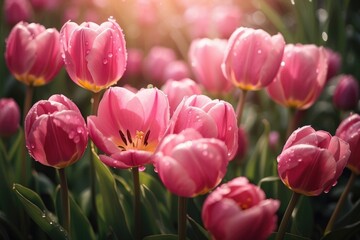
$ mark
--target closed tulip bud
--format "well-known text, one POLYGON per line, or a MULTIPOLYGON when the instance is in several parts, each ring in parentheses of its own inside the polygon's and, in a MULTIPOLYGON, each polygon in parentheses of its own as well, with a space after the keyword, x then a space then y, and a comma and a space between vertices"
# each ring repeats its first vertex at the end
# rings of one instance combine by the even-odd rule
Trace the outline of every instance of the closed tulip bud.
POLYGON ((62 55, 65 65, 66 70, 72 80, 78 85, 93 92, 98 92, 112 85, 116 84, 123 75, 126 68, 127 58, 127 51, 125 45, 124 35, 121 28, 112 17, 100 25, 92 22, 84 22, 79 25, 70 21, 64 24, 60 32, 61 38, 62 55))
POLYGON ((181 60, 175 60, 166 65, 166 67, 164 71, 164 77, 165 81, 168 81, 170 79, 176 80, 180 80, 185 78, 189 78, 190 76, 190 72, 189 67, 185 61, 181 60))
POLYGON ((350 170, 358 175, 360 174, 360 116, 357 114, 352 114, 341 122, 336 131, 336 136, 337 136, 342 139, 348 143, 351 151, 351 153, 348 160, 347 166, 350 170))
POLYGON ((333 96, 333 103, 335 107, 341 110, 352 110, 356 108, 359 100, 359 84, 358 82, 353 76, 349 75, 342 75, 339 81, 336 86, 333 96))
POLYGON ((171 116, 184 97, 189 97, 193 95, 201 94, 201 90, 199 86, 192 80, 188 78, 187 78, 177 81, 173 80, 169 80, 164 84, 162 88, 163 92, 167 95, 169 101, 170 109, 171 116))
POLYGON ((278 166, 278 175, 286 186, 295 192, 310 196, 315 196, 319 195, 323 192, 327 192, 336 184, 338 179, 347 163, 350 153, 350 149, 348 143, 336 136, 331 136, 328 132, 322 131, 316 131, 309 126, 305 126, 294 131, 290 136, 286 142, 281 153, 277 158, 278 166))
POLYGON ((286 107, 299 109, 301 110, 306 109, 312 106, 322 92, 326 81, 327 67, 327 57, 323 48, 314 45, 288 44, 285 48, 281 66, 275 79, 267 88, 267 91, 271 99, 280 104, 286 107))
POLYGON ((6 41, 5 60, 9 69, 16 79, 27 85, 34 86, 40 86, 49 83, 55 76, 63 65, 60 52, 59 33, 56 29, 52 28, 47 29, 42 25, 34 23, 19 22, 12 29, 6 41))
POLYGON ((10 136, 16 133, 19 127, 20 117, 20 109, 17 103, 16 103, 14 99, 10 98, 4 98, 0 99, 0 136, 1 136, 5 137, 10 136))
POLYGON ((44 165, 56 168, 64 168, 78 161, 82 156, 86 148, 88 139, 88 133, 86 125, 81 113, 75 104, 69 99, 62 95, 53 95, 47 100, 42 100, 36 103, 29 111, 25 119, 25 134, 26 146, 31 156, 37 161, 44 165))
POLYGON ((334 77, 339 71, 341 67, 342 61, 341 55, 338 53, 329 48, 325 48, 326 56, 327 54, 328 64, 327 77, 327 81, 334 77))
POLYGON ((226 172, 226 168, 228 164, 227 149, 224 143, 218 139, 210 138, 203 138, 195 129, 187 129, 178 134, 170 134, 163 139, 156 152, 154 160, 154 166, 166 188, 174 194, 184 197, 194 197, 208 192, 220 183, 226 172))
POLYGON ((260 29, 255 29, 240 27, 233 32, 228 41, 228 45, 226 50, 222 68, 225 77, 237 87, 243 90, 248 90, 253 91, 262 89, 271 83, 276 75, 279 69, 284 51, 285 43, 283 36, 279 33, 277 35, 271 36, 266 32, 260 29))
POLYGON ((31 19, 32 15, 32 8, 28 0, 5 0, 4 3, 4 8, 3 10, 5 17, 6 22, 11 26, 12 26, 22 21, 28 21, 31 19))
POLYGON ((230 92, 233 88, 233 84, 225 78, 222 72, 221 67, 222 62, 225 54, 225 50, 227 46, 227 40, 219 39, 213 39, 204 38, 193 40, 190 46, 188 56, 189 54, 189 61, 191 62, 192 70, 195 76, 195 80, 203 86, 206 91, 213 94, 219 94, 226 93, 230 92))
POLYGON ((214 138, 224 141, 228 149, 228 156, 229 160, 233 160, 237 152, 238 146, 238 131, 236 115, 232 105, 226 101, 220 100, 213 100, 204 95, 194 95, 185 99, 185 97, 177 108, 172 116, 169 127, 167 131, 169 133, 179 133, 185 129, 192 128, 198 131, 203 137, 214 138))
POLYGON ((202 209, 202 219, 206 228, 210 233, 213 240, 228 240, 249 239, 264 240, 268 238, 271 233, 275 230, 277 223, 277 217, 276 213, 280 205, 279 200, 265 199, 265 193, 257 186, 252 184, 244 177, 239 177, 221 185, 208 195, 204 203, 202 209))

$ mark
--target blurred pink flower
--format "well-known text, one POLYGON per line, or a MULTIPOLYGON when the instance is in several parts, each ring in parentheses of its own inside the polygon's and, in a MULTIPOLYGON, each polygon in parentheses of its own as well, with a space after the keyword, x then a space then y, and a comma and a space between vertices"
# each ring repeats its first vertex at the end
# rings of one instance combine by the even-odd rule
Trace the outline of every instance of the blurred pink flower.
POLYGON ((183 130, 189 128, 193 128, 199 132, 203 137, 210 138, 216 138, 224 141, 228 149, 228 156, 229 160, 232 160, 237 152, 238 146, 238 134, 237 119, 232 105, 226 101, 220 100, 212 100, 208 97, 204 95, 194 95, 185 99, 184 98, 177 108, 172 116, 169 127, 167 131, 169 133, 179 133, 183 130))
POLYGON ((169 62, 164 70, 164 76, 165 82, 169 80, 170 79, 176 80, 180 80, 185 78, 189 78, 190 76, 190 72, 189 67, 185 61, 181 60, 174 60, 176 61, 169 62))
POLYGON ((47 100, 38 101, 29 111, 25 119, 25 134, 26 146, 31 156, 37 161, 44 165, 56 168, 63 168, 72 164, 79 160, 82 156, 86 148, 88 141, 88 133, 86 125, 81 113, 75 104, 69 99, 62 95, 53 95, 47 100))
POLYGON ((18 105, 14 99, 10 98, 1 98, 0 101, 0 136, 6 136, 4 137, 10 136, 16 133, 19 128, 20 118, 20 109, 18 105))
POLYGON ((151 163, 153 153, 164 134, 169 121, 169 108, 168 101, 165 94, 161 91, 155 88, 147 89, 142 89, 135 93, 121 87, 111 87, 105 93, 99 105, 97 116, 89 116, 87 119, 90 136, 94 143, 104 154, 100 154, 100 160, 107 165, 112 167, 125 169, 140 166, 151 163))
POLYGON ((242 161, 246 155, 247 154, 249 142, 247 133, 244 127, 240 126, 239 128, 238 126, 238 148, 236 156, 236 158, 239 162, 243 162, 242 161))
POLYGON ((227 93, 233 89, 233 84, 225 78, 222 72, 221 67, 222 62, 225 54, 225 50, 227 46, 227 40, 221 39, 215 39, 203 38, 199 39, 193 40, 190 46, 188 56, 195 76, 195 80, 204 86, 205 90, 213 94, 218 94, 227 93))
POLYGON ((344 141, 338 137, 332 136, 326 131, 316 131, 309 126, 305 126, 294 131, 290 136, 286 142, 281 153, 277 158, 278 164, 278 170, 279 176, 285 185, 293 191, 309 196, 315 196, 319 195, 323 192, 327 192, 336 184, 338 179, 347 163, 350 152, 349 145, 344 141))
POLYGON ((273 82, 267 87, 267 91, 271 99, 280 104, 286 107, 300 109, 306 109, 312 106, 322 92, 326 81, 327 67, 327 58, 324 50, 322 47, 318 47, 314 45, 288 44, 285 48, 282 62, 278 73, 273 82))
POLYGON ((221 185, 208 195, 204 203, 202 209, 202 219, 206 228, 211 234, 213 240, 229 240, 248 239, 265 240, 275 230, 277 223, 277 217, 276 213, 280 205, 279 200, 269 199, 265 199, 265 193, 257 186, 252 184, 244 177, 239 177, 221 185))
POLYGON ((212 17, 213 25, 217 32, 217 37, 222 38, 229 38, 234 31, 241 25, 242 14, 240 9, 238 5, 226 4, 218 4, 213 8, 212 13, 212 17))
POLYGON ((266 32, 260 29, 255 29, 240 27, 233 32, 228 41, 228 45, 226 50, 222 68, 225 77, 240 89, 253 91, 262 89, 271 83, 278 72, 284 51, 285 42, 282 35, 279 32, 277 35, 271 36, 266 32))
POLYGON ((22 21, 28 21, 32 18, 33 10, 28 0, 5 0, 4 2, 3 11, 5 18, 6 23, 10 25, 11 26, 13 26, 22 21))
POLYGON ((333 103, 335 107, 341 110, 352 110, 356 109, 357 106, 359 101, 359 84, 358 82, 353 76, 349 75, 341 75, 339 80, 336 86, 335 90, 333 94, 333 103))
POLYGON ((336 136, 342 139, 348 143, 350 148, 351 153, 348 160, 347 165, 348 168, 352 171, 358 175, 360 174, 360 116, 357 114, 352 114, 342 121, 338 127, 336 131, 336 136))
POLYGON ((124 77, 130 77, 137 76, 141 76, 142 72, 142 66, 143 62, 144 54, 141 49, 135 48, 129 48, 128 51, 128 56, 126 70, 124 74, 124 77))
POLYGON ((341 67, 342 61, 341 55, 338 53, 329 48, 325 48, 325 50, 327 57, 328 62, 327 77, 327 81, 334 77, 339 71, 341 67))
POLYGON ((127 61, 127 53, 124 36, 121 28, 114 19, 110 18, 105 22, 100 25, 92 22, 85 22, 80 25, 70 21, 64 24, 60 32, 62 47, 62 56, 64 60, 65 67, 71 79, 78 85, 93 92, 98 92, 112 85, 117 83, 122 76, 125 70, 127 61))
POLYGON ((224 143, 218 139, 210 138, 203 138, 195 129, 186 129, 180 133, 168 135, 163 139, 156 152, 154 160, 154 166, 166 188, 174 194, 184 197, 193 197, 204 194, 208 192, 220 183, 226 172, 226 168, 228 164, 227 149, 224 143))
POLYGON ((42 25, 34 23, 19 22, 12 29, 6 41, 5 60, 10 71, 17 80, 27 85, 36 86, 40 86, 50 82, 60 70, 63 65, 60 53, 59 32, 54 28, 47 29, 42 25))
POLYGON ((60 4, 60 0, 30 0, 31 4, 35 9, 46 10, 55 10, 60 4))

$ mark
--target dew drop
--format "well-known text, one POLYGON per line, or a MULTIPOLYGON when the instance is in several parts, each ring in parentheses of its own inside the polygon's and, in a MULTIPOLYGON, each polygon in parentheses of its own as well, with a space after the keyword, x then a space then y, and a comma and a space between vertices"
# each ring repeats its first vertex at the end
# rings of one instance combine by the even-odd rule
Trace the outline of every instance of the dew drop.
POLYGON ((64 60, 65 58, 65 54, 63 53, 62 52, 61 56, 64 60))
POLYGON ((85 45, 88 46, 89 44, 88 40, 87 42, 86 40, 85 45))
POLYGON ((262 52, 262 50, 260 49, 256 52, 259 54, 263 53, 262 52))
POLYGON ((299 163, 303 161, 302 157, 301 159, 300 157, 298 160, 299 163))
POLYGON ((48 223, 51 225, 53 225, 53 222, 51 221, 48 223))
POLYGON ((204 151, 203 150, 202 155, 206 157, 206 155, 207 157, 209 153, 208 152, 208 151, 204 151))
POLYGON ((82 127, 78 127, 77 129, 77 133, 83 133, 83 128, 82 127))
POLYGON ((113 57, 113 54, 112 53, 108 53, 108 57, 111 58, 113 57))
POLYGON ((285 62, 283 60, 280 65, 282 66, 280 67, 284 67, 285 66, 285 62))
POLYGON ((72 139, 75 137, 75 132, 73 131, 72 130, 69 134, 69 138, 72 139))
POLYGON ((145 170, 147 168, 144 166, 139 166, 138 168, 140 172, 141 170, 141 172, 145 170))
POLYGON ((78 136, 77 135, 74 139, 74 142, 77 143, 80 141, 80 137, 78 136))
POLYGON ((108 62, 108 60, 107 59, 103 59, 103 63, 105 66, 108 62))
POLYGON ((90 52, 90 50, 86 50, 86 54, 87 56, 90 52))
POLYGON ((232 126, 229 126, 228 129, 228 131, 231 131, 232 130, 232 126))

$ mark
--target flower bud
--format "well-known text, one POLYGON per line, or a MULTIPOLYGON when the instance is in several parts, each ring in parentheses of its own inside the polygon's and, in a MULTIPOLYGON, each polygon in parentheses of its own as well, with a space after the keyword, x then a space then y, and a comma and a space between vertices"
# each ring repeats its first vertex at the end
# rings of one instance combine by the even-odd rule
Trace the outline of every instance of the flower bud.
POLYGON ((16 133, 19 127, 20 117, 20 109, 18 105, 13 98, 3 98, 1 99, 0 100, 0 136, 6 136, 4 137, 10 136, 16 133))
POLYGON ((350 75, 343 75, 340 79, 336 86, 333 96, 333 103, 335 107, 341 110, 354 110, 357 106, 359 99, 359 83, 354 77, 350 75))

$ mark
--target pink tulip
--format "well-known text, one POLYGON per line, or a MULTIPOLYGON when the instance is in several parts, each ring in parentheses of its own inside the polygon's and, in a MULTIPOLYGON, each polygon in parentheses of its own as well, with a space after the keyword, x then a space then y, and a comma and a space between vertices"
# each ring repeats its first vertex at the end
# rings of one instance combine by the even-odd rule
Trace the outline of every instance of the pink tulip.
POLYGON ((201 90, 199 86, 192 80, 188 78, 183 79, 178 81, 174 80, 169 80, 164 84, 162 88, 163 92, 167 95, 169 101, 170 109, 170 115, 173 115, 173 113, 184 97, 189 97, 193 95, 196 95, 201 94, 201 90))
POLYGON ((277 223, 277 217, 276 213, 280 205, 279 200, 265 199, 265 193, 258 187, 252 184, 244 177, 239 177, 221 185, 212 192, 206 199, 203 205, 202 212, 202 219, 206 228, 211 234, 213 240, 229 240, 248 239, 265 240, 275 230, 277 223))
POLYGON ((101 160, 107 165, 112 167, 125 169, 135 167, 141 167, 147 164, 151 163, 153 153, 164 133, 169 121, 169 108, 168 101, 165 94, 156 88, 146 89, 139 90, 136 94, 122 87, 111 87, 105 93, 99 105, 97 116, 89 116, 87 120, 90 136, 96 146, 104 153, 99 156, 101 160))
POLYGON ((338 179, 347 163, 350 152, 349 145, 343 140, 324 131, 316 131, 309 126, 305 126, 294 131, 288 139, 281 153, 277 158, 278 164, 278 172, 281 179, 287 187, 296 192, 309 196, 315 196, 320 195, 323 191, 327 192, 336 184, 338 179))
POLYGON ((242 17, 242 14, 240 10, 239 6, 230 4, 219 4, 213 8, 212 13, 213 28, 217 30, 217 36, 220 38, 224 38, 228 39, 231 35, 240 25, 242 17))
POLYGON ((360 174, 360 116, 357 114, 352 114, 341 122, 336 131, 336 136, 342 139, 348 143, 351 151, 351 153, 348 160, 347 167, 352 171, 357 174, 360 174))
POLYGON ((285 46, 284 55, 279 71, 274 81, 267 87, 267 91, 271 99, 280 104, 286 107, 300 109, 306 109, 313 105, 316 100, 317 100, 323 89, 326 81, 327 67, 327 58, 324 50, 322 47, 318 47, 314 45, 289 44, 285 46))
POLYGON ((178 134, 172 134, 165 137, 159 146, 154 159, 154 165, 163 183, 170 192, 179 196, 186 197, 194 197, 208 192, 220 183, 226 172, 226 168, 228 164, 227 149, 224 143, 218 139, 208 138, 203 138, 195 129, 187 129, 178 134))
POLYGON ((33 11, 31 6, 28 0, 5 0, 4 3, 4 8, 3 10, 5 17, 6 22, 11 26, 13 26, 22 21, 30 21, 31 17, 32 17, 33 11))
POLYGON ((270 84, 274 79, 279 69, 284 50, 285 42, 282 35, 279 32, 277 35, 271 36, 266 32, 260 29, 255 30, 255 29, 240 27, 233 32, 229 39, 222 67, 223 72, 226 78, 232 82, 237 87, 244 90, 251 90, 249 91, 259 90, 270 84))
POLYGON ((189 51, 189 60, 191 63, 192 69, 194 73, 196 81, 203 85, 205 90, 213 94, 219 94, 226 93, 230 92, 233 88, 233 84, 225 78, 222 72, 221 67, 222 62, 225 54, 225 50, 227 46, 227 41, 220 39, 212 39, 205 38, 193 40, 190 46, 189 51))
POLYGON ((60 32, 62 45, 63 57, 65 63, 65 67, 71 79, 78 85, 93 92, 98 92, 112 85, 117 83, 125 71, 127 59, 127 54, 124 36, 122 30, 114 19, 110 18, 100 25, 92 22, 85 22, 80 25, 70 21, 64 24, 60 32))
POLYGON ((31 3, 34 8, 42 10, 55 10, 60 5, 60 1, 58 0, 30 0, 31 3))
POLYGON ((334 77, 339 71, 341 67, 342 61, 341 55, 338 53, 329 48, 325 48, 326 56, 327 54, 328 63, 327 80, 327 81, 334 77))
POLYGON ((6 41, 5 59, 9 69, 16 79, 27 85, 36 86, 40 86, 49 83, 59 71, 63 64, 60 53, 59 32, 53 28, 47 29, 42 25, 34 23, 20 22, 14 26, 9 35, 6 41))
POLYGON ((237 119, 232 105, 225 101, 221 100, 212 100, 208 97, 204 95, 194 95, 182 100, 172 116, 170 125, 168 129, 168 133, 178 133, 187 128, 193 128, 199 132, 203 137, 210 138, 216 138, 224 141, 228 149, 228 156, 229 160, 232 160, 237 152, 238 146, 238 134, 237 119))
POLYGON ((20 109, 18 105, 13 98, 1 98, 0 101, 0 136, 6 136, 4 137, 10 136, 16 133, 19 127, 20 117, 20 109))
POLYGON ((37 161, 44 165, 56 168, 63 168, 72 164, 79 160, 82 156, 86 148, 88 139, 88 133, 86 125, 81 113, 75 104, 69 99, 62 95, 53 95, 47 100, 42 100, 36 103, 29 111, 25 119, 25 132, 26 146, 31 156, 37 161))
POLYGON ((164 70, 164 78, 165 82, 169 80, 170 79, 176 80, 180 80, 185 78, 189 78, 190 76, 190 72, 189 67, 185 61, 181 60, 174 60, 176 61, 169 62, 164 70))
POLYGON ((127 77, 140 76, 142 72, 142 66, 144 55, 142 51, 142 50, 135 48, 130 48, 132 49, 128 49, 128 56, 126 70, 124 74, 124 77, 127 77))
POLYGON ((244 127, 240 126, 238 129, 238 148, 236 156, 236 159, 240 162, 243 160, 247 153, 248 149, 249 142, 247 133, 244 127))
POLYGON ((353 76, 349 75, 342 75, 339 81, 336 86, 333 96, 333 103, 335 107, 341 110, 352 110, 356 108, 358 104, 359 100, 359 84, 358 82, 353 76))
POLYGON ((144 74, 147 78, 148 82, 155 85, 156 86, 162 86, 168 79, 165 78, 164 73, 165 70, 167 65, 171 62, 172 62, 176 60, 176 55, 173 49, 165 47, 157 46, 153 46, 155 47, 152 47, 147 55, 144 60, 144 74))

